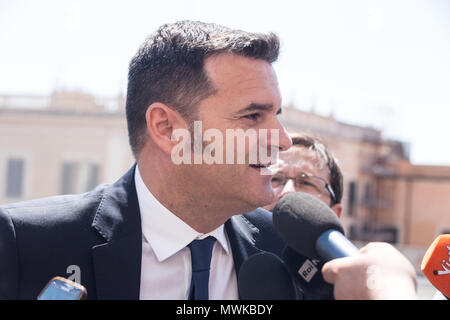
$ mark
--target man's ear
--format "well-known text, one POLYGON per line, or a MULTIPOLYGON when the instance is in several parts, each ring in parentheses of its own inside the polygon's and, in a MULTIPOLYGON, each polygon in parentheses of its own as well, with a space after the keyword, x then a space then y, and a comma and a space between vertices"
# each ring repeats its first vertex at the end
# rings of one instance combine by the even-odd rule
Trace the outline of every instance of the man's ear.
POLYGON ((182 128, 187 129, 186 123, 179 113, 162 103, 157 102, 150 105, 145 113, 147 128, 147 133, 154 143, 159 146, 162 151, 168 154, 171 154, 173 148, 178 142, 171 139, 174 130, 182 128))
POLYGON ((339 203, 334 205, 331 208, 335 213, 340 220, 341 217, 343 208, 342 204, 339 203))

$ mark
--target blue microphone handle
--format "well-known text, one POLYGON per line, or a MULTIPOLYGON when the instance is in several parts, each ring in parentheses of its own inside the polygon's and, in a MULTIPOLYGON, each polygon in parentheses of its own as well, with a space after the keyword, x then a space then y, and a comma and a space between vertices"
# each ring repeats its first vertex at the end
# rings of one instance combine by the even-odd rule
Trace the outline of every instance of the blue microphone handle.
POLYGON ((319 256, 322 260, 327 261, 334 259, 339 258, 350 256, 354 256, 359 255, 359 249, 352 243, 339 231, 330 229, 326 231, 320 235, 316 242, 316 251, 319 256))

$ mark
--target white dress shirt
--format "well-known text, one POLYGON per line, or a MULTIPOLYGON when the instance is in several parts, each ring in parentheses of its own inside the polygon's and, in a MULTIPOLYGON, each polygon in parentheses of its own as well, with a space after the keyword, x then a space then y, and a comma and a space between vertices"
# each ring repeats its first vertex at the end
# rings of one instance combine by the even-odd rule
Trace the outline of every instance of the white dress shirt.
POLYGON ((211 263, 209 286, 209 300, 215 300, 222 299, 227 300, 238 299, 237 281, 230 244, 223 225, 207 234, 203 234, 196 231, 162 205, 147 188, 143 181, 137 166, 136 165, 135 176, 135 182, 140 211, 142 226, 142 254, 140 300, 155 299, 176 299, 183 300, 188 298, 192 274, 191 257, 190 251, 187 245, 194 240, 213 236, 216 240, 213 249, 211 263))

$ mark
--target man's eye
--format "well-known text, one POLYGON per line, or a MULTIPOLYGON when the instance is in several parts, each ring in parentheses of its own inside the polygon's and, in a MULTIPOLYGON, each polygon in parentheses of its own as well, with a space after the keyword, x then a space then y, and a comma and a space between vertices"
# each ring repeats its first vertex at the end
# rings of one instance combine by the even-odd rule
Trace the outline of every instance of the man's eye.
POLYGON ((311 182, 304 180, 298 180, 297 182, 299 185, 310 186, 314 187, 314 183, 313 185, 311 182))
POLYGON ((251 113, 253 114, 249 114, 242 117, 248 119, 249 119, 253 121, 257 121, 261 116, 261 114, 257 113, 251 113))

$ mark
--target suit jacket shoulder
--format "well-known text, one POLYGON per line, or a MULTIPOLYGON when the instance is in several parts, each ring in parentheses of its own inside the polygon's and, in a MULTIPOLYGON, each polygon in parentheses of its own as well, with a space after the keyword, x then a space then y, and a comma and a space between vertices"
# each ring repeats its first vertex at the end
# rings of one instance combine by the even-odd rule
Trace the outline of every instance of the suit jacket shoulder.
POLYGON ((18 281, 19 277, 18 266, 18 253, 15 238, 16 240, 15 230, 11 219, 0 207, 0 299, 12 299, 16 298, 18 291, 18 281))
POLYGON ((85 248, 103 242, 101 237, 96 232, 92 232, 91 223, 98 207, 105 187, 101 186, 90 192, 82 195, 58 196, 12 204, 0 208, 0 270, 0 299, 36 299, 37 295, 49 280, 55 276, 67 277, 71 275, 69 266, 84 266, 91 263, 89 255, 85 248))
POLYGON ((35 299, 41 290, 52 277, 59 276, 70 278, 78 271, 78 280, 88 289, 88 298, 94 299, 99 298, 136 298, 139 293, 140 262, 141 238, 139 210, 134 183, 134 167, 113 185, 102 185, 87 193, 79 195, 58 196, 23 202, 0 207, 0 299, 35 299))
POLYGON ((268 251, 277 255, 280 256, 285 244, 281 239, 278 233, 273 224, 272 219, 272 213, 262 208, 259 208, 255 210, 250 212, 243 215, 243 218, 249 222, 249 228, 257 228, 255 243, 257 247, 264 251, 268 251))

